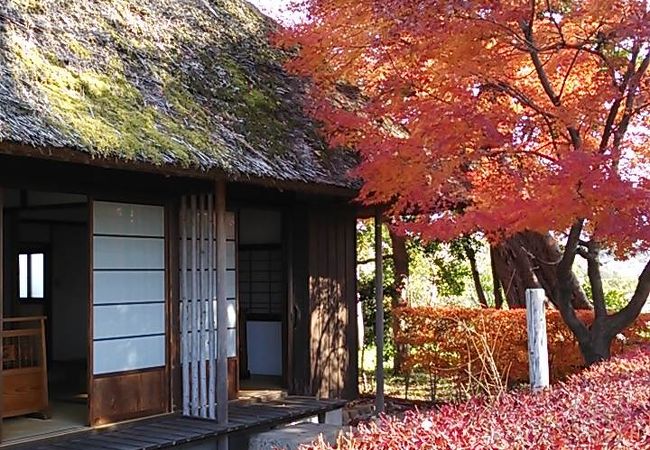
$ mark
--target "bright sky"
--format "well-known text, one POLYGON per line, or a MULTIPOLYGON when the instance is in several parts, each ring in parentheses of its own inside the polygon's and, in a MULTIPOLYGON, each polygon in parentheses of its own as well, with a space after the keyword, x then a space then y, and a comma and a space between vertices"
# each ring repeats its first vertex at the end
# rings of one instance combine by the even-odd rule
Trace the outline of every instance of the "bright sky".
POLYGON ((280 22, 287 23, 295 23, 301 20, 302 18, 300 14, 293 13, 286 11, 286 9, 290 2, 290 0, 247 0, 260 9, 265 14, 280 22))

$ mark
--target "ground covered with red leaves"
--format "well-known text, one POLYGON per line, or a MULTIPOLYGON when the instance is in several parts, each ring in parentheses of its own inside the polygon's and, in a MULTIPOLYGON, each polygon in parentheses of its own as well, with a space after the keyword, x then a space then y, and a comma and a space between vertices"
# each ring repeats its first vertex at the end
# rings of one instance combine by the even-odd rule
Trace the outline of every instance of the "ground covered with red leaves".
POLYGON ((375 423, 361 424, 355 434, 340 439, 336 447, 320 444, 305 447, 310 450, 351 449, 368 450, 391 449, 400 450, 425 449, 650 449, 650 345, 634 349, 621 356, 595 366, 569 378, 566 382, 557 384, 547 391, 537 394, 522 391, 508 393, 493 401, 476 399, 461 404, 449 405, 425 412, 408 412, 400 419, 387 416, 375 423))

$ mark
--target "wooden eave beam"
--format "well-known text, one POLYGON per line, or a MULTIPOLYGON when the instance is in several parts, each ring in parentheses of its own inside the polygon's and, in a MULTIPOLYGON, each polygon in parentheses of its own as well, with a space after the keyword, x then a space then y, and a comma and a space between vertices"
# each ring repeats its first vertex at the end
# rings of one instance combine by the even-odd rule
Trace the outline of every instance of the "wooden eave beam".
POLYGON ((281 190, 285 190, 352 198, 356 196, 358 192, 356 189, 332 185, 294 181, 280 180, 269 177, 228 176, 223 170, 217 169, 203 170, 197 167, 184 167, 168 164, 158 165, 140 161, 128 160, 112 157, 93 156, 80 151, 68 148, 38 147, 5 141, 0 143, 0 154, 21 157, 27 157, 94 166, 102 168, 115 169, 149 173, 172 177, 183 177, 207 180, 223 180, 261 186, 281 190))

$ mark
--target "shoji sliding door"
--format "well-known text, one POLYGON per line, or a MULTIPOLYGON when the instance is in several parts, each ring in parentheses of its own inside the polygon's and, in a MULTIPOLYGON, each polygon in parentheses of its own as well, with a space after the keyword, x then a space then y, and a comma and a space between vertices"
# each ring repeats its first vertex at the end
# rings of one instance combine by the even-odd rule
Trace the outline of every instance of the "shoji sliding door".
POLYGON ((92 274, 93 298, 91 312, 92 343, 90 420, 93 425, 163 412, 167 409, 168 399, 166 378, 166 270, 165 215, 164 207, 160 206, 94 201, 92 215, 93 229, 92 274))
POLYGON ((180 232, 179 260, 181 343, 182 389, 183 415, 214 419, 217 412, 217 385, 227 383, 231 386, 230 391, 236 394, 237 372, 237 290, 235 218, 234 213, 225 213, 225 231, 226 251, 225 280, 218 279, 217 234, 222 230, 217 230, 214 197, 208 194, 188 196, 182 199, 179 221, 180 232), (217 324, 217 289, 219 283, 225 283, 225 292, 227 307, 225 342, 219 342, 217 324), (219 346, 226 346, 229 368, 229 381, 217 378, 217 357, 219 346))

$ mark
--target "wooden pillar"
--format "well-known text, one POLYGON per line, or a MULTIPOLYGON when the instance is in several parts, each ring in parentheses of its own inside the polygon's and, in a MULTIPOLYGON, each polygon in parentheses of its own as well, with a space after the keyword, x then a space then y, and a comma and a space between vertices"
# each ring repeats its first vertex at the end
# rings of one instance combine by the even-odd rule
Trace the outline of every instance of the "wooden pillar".
POLYGON ((529 365, 530 386, 533 391, 539 391, 549 386, 549 370, 548 359, 547 338, 544 301, 545 299, 545 293, 544 289, 526 289, 526 310, 528 337, 529 365))
MULTIPOLYGON (((3 349, 3 339, 4 305, 4 231, 4 189, 0 186, 0 349, 3 349)), ((4 402, 0 400, 0 443, 2 440, 2 418, 4 410, 4 402)), ((0 392, 4 392, 3 365, 0 360, 0 392)))
MULTIPOLYGON (((217 280, 217 331, 218 335, 217 344, 217 366, 216 371, 217 387, 217 420, 220 425, 228 422, 228 382, 227 341, 227 304, 226 279, 227 275, 226 268, 226 187, 225 180, 217 180, 215 187, 215 207, 217 280)), ((228 450, 228 437, 219 437, 218 450, 228 450)))
POLYGON ((208 299, 207 304, 208 322, 209 326, 208 347, 209 360, 208 365, 208 373, 209 377, 208 382, 208 417, 213 420, 217 419, 216 404, 216 385, 217 381, 216 366, 216 359, 217 346, 215 328, 218 330, 215 325, 216 314, 214 306, 214 301, 216 294, 217 279, 214 271, 216 260, 216 251, 214 239, 215 226, 212 226, 212 218, 215 217, 214 212, 214 199, 213 195, 208 195, 207 207, 208 227, 208 240, 207 265, 208 269, 207 280, 208 299))
POLYGON ((382 223, 381 210, 377 209, 375 215, 374 225, 375 241, 375 288, 376 310, 376 400, 375 404, 376 408, 376 413, 379 414, 384 411, 384 369, 383 365, 384 335, 384 320, 383 297, 383 265, 382 242, 382 223))

